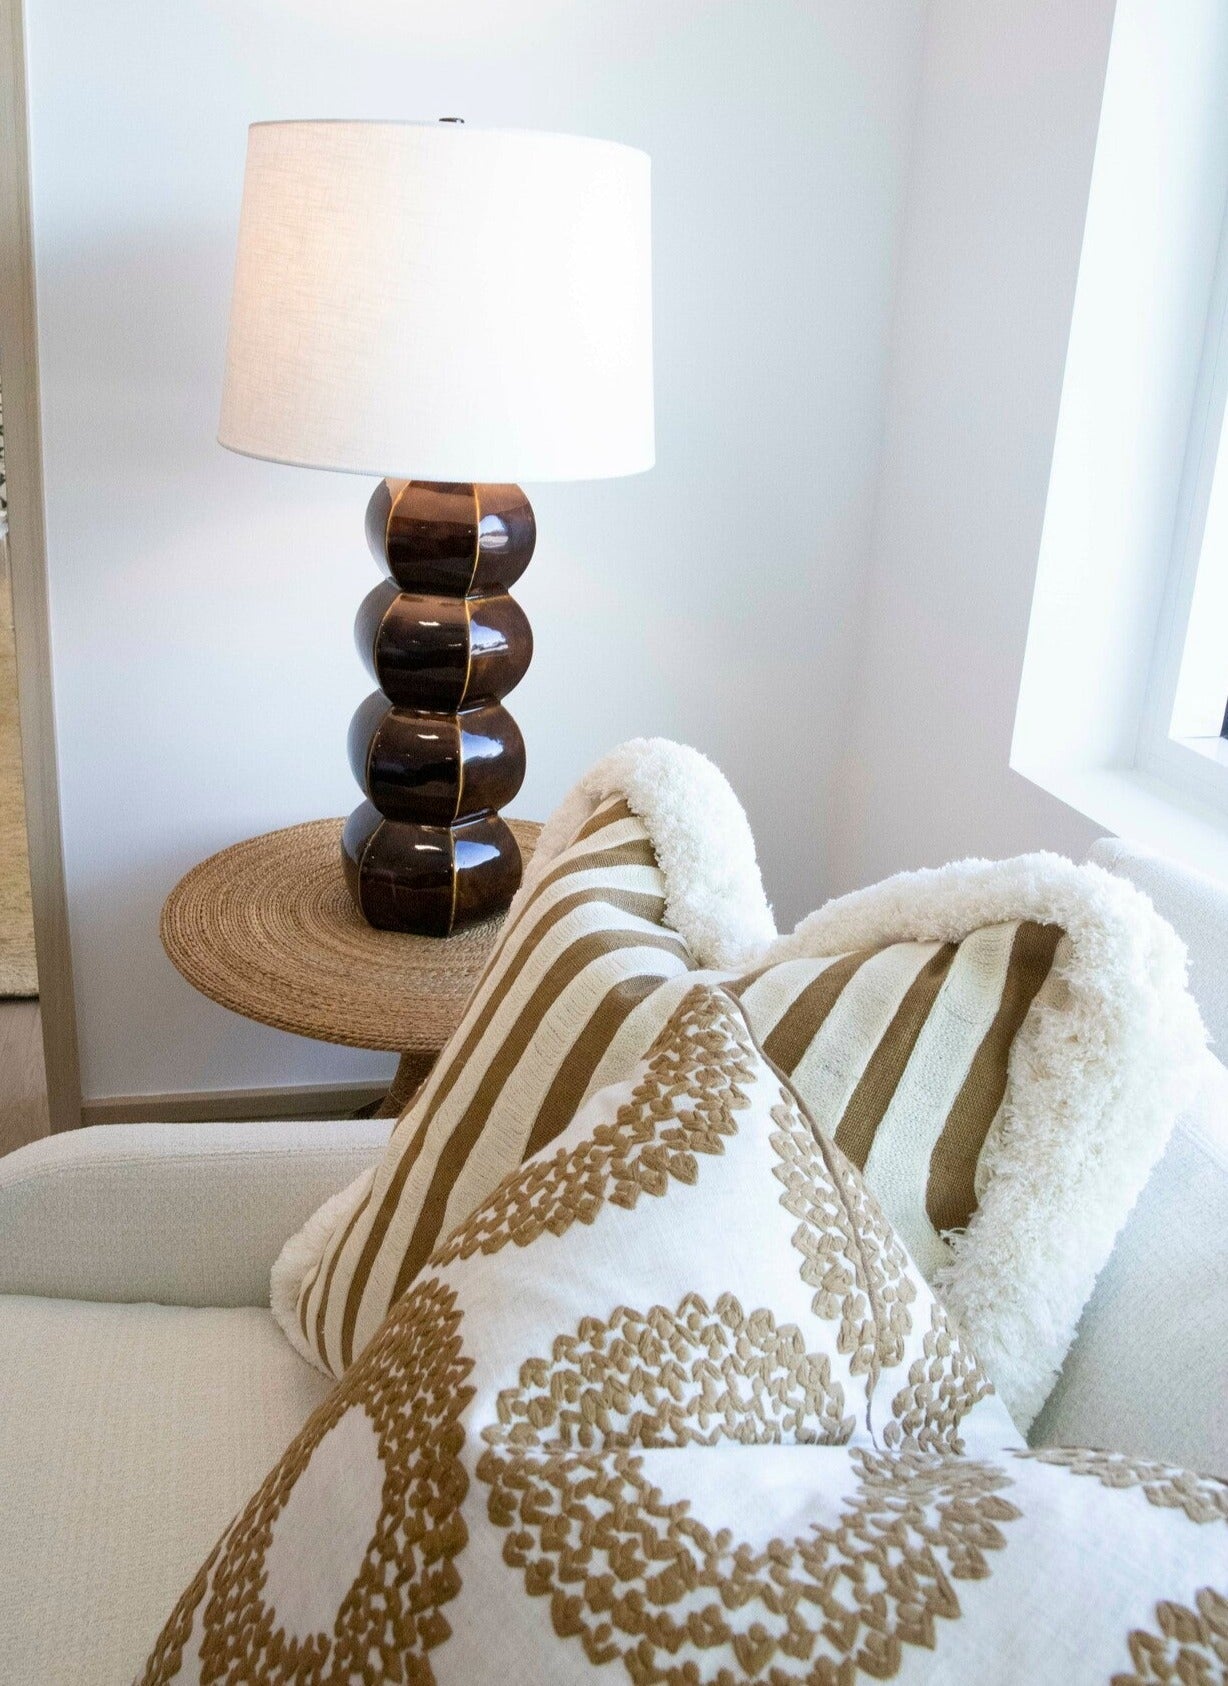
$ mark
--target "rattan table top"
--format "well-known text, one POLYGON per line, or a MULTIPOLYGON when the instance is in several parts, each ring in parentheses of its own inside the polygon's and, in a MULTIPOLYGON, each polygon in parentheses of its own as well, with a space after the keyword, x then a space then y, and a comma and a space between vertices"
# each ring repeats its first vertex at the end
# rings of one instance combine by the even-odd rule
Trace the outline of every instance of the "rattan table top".
MULTIPOLYGON (((193 868, 173 889, 163 907, 159 932, 168 956, 188 982, 216 1002, 250 1019, 317 1040, 374 1050, 436 1052, 456 1027, 492 947, 503 917, 492 919, 444 940, 370 928, 352 903, 343 874, 340 850, 341 819, 325 819, 261 835, 220 851, 193 868)), ((541 828, 536 822, 508 820, 526 859, 532 852, 541 828)))

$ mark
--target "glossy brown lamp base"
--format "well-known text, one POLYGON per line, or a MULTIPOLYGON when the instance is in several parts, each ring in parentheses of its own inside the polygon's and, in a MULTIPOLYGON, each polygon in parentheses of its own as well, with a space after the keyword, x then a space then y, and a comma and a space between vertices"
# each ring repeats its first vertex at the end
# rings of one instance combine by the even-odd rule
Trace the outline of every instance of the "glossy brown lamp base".
POLYGON ((370 546, 389 577, 364 599, 354 627, 359 651, 378 686, 353 716, 349 742, 351 766, 367 798, 343 828, 342 853, 350 891, 368 923, 380 928, 441 937, 504 911, 521 881, 518 844, 497 811, 516 796, 525 774, 525 748, 519 729, 500 701, 524 675, 533 653, 528 620, 507 591, 530 561, 536 536, 532 509, 518 486, 385 481, 367 506, 367 529, 370 546))

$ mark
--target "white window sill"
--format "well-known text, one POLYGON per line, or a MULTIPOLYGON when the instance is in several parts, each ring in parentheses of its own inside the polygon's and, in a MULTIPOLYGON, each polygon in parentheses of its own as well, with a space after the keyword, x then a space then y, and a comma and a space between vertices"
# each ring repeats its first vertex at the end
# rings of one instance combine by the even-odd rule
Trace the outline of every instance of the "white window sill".
POLYGON ((1224 882, 1228 882, 1228 824, 1215 807, 1178 792, 1156 776, 1134 769, 1052 767, 1045 769, 1023 768, 1016 763, 1017 771, 1111 833, 1137 843, 1224 882))
POLYGON ((1178 741, 1188 749, 1223 767, 1228 768, 1228 739, 1218 736, 1212 736, 1183 738, 1178 741))

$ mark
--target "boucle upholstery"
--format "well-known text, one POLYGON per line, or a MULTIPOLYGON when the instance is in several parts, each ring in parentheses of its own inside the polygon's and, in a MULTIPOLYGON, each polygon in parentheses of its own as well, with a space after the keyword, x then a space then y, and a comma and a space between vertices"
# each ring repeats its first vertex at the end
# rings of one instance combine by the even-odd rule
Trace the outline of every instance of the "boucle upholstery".
POLYGON ((1124 1452, 1165 1459, 1208 1474, 1228 1475, 1228 1072, 1208 1053, 1200 1091, 1180 1121, 1101 1274, 1059 1378, 1029 1434, 1034 1445, 1110 1445, 1124 1452))
POLYGON ((391 1125, 379 1119, 335 1122, 100 1125, 51 1136, 0 1159, 0 1293, 94 1300, 149 1301, 189 1306, 268 1305, 268 1273, 285 1240, 327 1196, 371 1164, 386 1144, 391 1125), (218 1244, 227 1232, 243 1236, 239 1247, 218 1244))
POLYGON ((134 1677, 171 1606, 206 1550, 329 1389, 322 1378, 290 1351, 267 1310, 104 1304, 0 1295, 0 1678, 13 1686, 120 1686, 134 1677))

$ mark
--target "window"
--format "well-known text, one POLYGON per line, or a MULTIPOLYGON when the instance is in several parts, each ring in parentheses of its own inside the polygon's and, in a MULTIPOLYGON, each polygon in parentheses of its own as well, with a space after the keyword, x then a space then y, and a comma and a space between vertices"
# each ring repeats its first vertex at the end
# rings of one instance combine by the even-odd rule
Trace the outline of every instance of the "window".
POLYGON ((1224 429, 1228 360, 1228 9, 1118 4, 1115 16, 1010 753, 1011 769, 1097 825, 1228 880, 1228 738, 1221 737, 1228 703, 1228 440, 1224 429))

